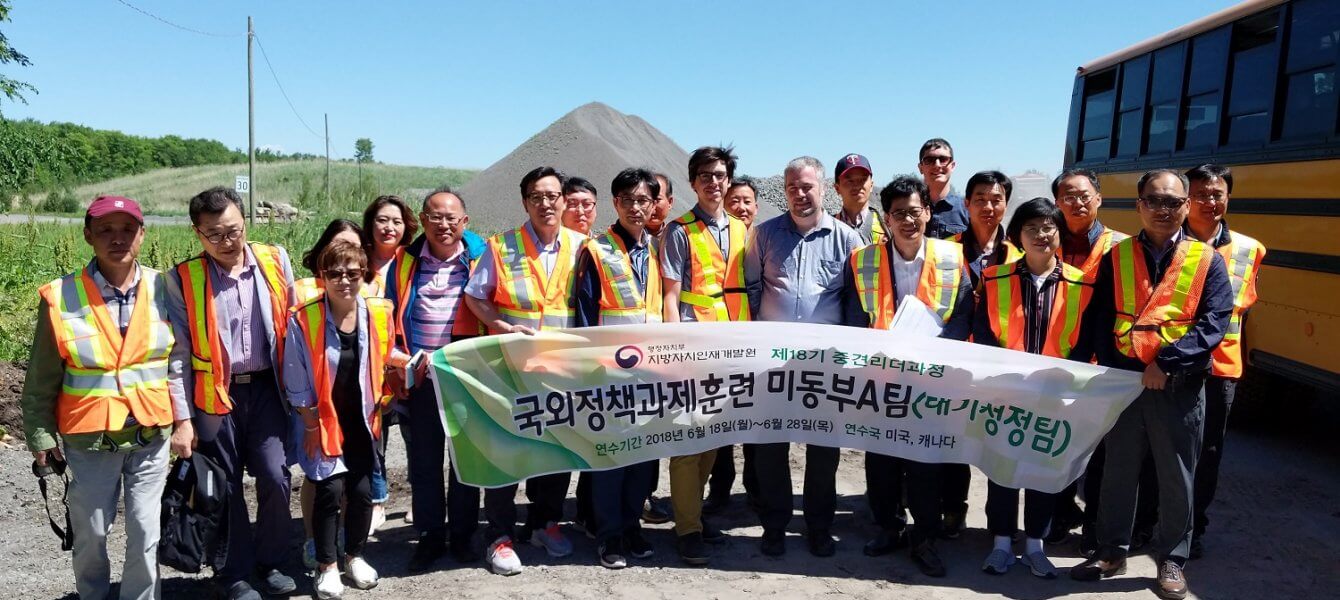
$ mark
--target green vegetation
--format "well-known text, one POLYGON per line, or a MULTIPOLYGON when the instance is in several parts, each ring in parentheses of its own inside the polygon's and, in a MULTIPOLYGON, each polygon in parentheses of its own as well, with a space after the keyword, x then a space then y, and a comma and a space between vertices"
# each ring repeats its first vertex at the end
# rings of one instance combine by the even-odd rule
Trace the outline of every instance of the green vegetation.
MULTIPOLYGON (((23 93, 28 92, 37 93, 36 89, 30 84, 0 75, 0 92, 10 101, 18 100, 27 103, 23 93)), ((32 65, 30 59, 25 55, 19 52, 10 45, 6 36, 0 32, 0 65, 13 63, 24 67, 32 65)), ((10 21, 9 15, 11 2, 7 0, 0 0, 0 23, 10 21)))

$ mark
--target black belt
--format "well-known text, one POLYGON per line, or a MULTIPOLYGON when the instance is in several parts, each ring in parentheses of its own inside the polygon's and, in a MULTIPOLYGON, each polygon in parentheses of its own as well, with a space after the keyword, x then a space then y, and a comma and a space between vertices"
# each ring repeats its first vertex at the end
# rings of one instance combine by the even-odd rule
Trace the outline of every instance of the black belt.
POLYGON ((230 379, 232 384, 237 385, 242 385, 262 382, 267 381, 274 382, 273 369, 265 369, 263 370, 255 371, 244 373, 236 373, 232 374, 230 379))

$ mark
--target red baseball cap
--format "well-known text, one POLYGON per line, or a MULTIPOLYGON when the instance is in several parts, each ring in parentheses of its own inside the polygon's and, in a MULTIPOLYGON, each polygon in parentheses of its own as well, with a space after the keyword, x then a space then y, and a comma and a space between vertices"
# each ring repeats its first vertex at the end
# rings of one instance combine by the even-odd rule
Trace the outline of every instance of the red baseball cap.
POLYGON ((133 200, 125 197, 115 196, 100 196, 90 204, 85 215, 90 218, 97 218, 115 213, 123 213, 129 215, 142 225, 144 224, 144 218, 140 206, 133 200))

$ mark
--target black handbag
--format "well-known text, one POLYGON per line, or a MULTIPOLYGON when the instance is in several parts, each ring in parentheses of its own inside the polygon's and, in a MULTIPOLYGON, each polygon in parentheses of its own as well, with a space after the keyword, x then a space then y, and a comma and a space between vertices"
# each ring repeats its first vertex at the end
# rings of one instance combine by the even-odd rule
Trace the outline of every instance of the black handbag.
POLYGON ((226 510, 227 494, 227 480, 225 472, 213 460, 196 451, 189 459, 179 458, 171 465, 162 501, 161 528, 158 556, 159 563, 186 573, 197 573, 212 561, 226 510))

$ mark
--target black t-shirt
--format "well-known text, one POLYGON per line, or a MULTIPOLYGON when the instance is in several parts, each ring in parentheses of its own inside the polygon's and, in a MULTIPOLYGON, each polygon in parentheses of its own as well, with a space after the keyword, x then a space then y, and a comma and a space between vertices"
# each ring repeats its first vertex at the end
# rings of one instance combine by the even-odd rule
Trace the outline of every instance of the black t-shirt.
POLYGON ((372 472, 372 442, 363 408, 363 401, 359 371, 359 352, 357 331, 346 333, 338 330, 340 346, 339 360, 332 392, 332 399, 343 435, 343 457, 349 471, 372 472))

